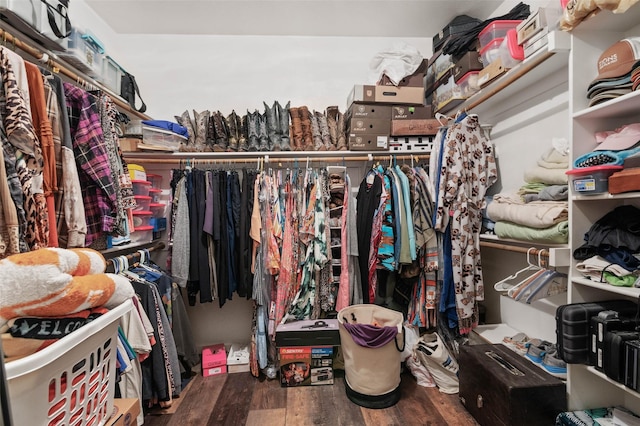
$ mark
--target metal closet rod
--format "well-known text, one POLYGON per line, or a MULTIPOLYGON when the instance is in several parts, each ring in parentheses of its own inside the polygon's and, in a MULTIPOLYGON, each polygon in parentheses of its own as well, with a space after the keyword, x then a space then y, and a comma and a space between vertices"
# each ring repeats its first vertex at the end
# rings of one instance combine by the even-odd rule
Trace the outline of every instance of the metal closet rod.
MULTIPOLYGON (((164 242, 159 242, 159 243, 153 246, 143 249, 142 249, 138 247, 130 249, 136 251, 131 253, 125 256, 128 260, 132 260, 139 257, 140 255, 141 254, 137 251, 141 251, 145 250, 149 252, 151 252, 164 249, 166 246, 164 242)), ((111 258, 106 260, 107 267, 108 266, 113 265, 113 258, 111 258)), ((115 257, 119 257, 121 256, 117 256, 115 257)))
POLYGON ((265 165, 271 165, 279 163, 291 163, 296 161, 300 163, 309 162, 325 162, 334 163, 339 162, 362 161, 388 160, 391 158, 398 160, 412 160, 418 162, 429 158, 429 154, 425 153, 421 155, 408 155, 404 154, 400 155, 392 154, 373 154, 358 156, 354 156, 350 155, 346 156, 307 157, 301 156, 300 158, 284 157, 279 157, 276 155, 268 155, 256 157, 228 158, 192 158, 188 157, 172 158, 142 157, 137 157, 134 155, 128 155, 125 157, 128 163, 134 162, 139 163, 168 164, 184 163, 199 164, 214 164, 237 163, 255 163, 259 160, 263 160, 265 165))
POLYGON ((512 245, 487 241, 480 241, 480 247, 486 247, 493 248, 515 252, 527 254, 527 253, 534 256, 549 256, 549 250, 545 249, 529 248, 512 245))
POLYGON ((120 98, 119 94, 115 93, 101 84, 93 80, 90 81, 62 64, 51 58, 54 53, 45 52, 23 41, 4 28, 0 28, 0 38, 5 46, 9 43, 30 55, 40 62, 50 67, 52 73, 59 73, 64 75, 75 82, 78 86, 88 87, 92 86, 106 93, 112 98, 113 102, 121 108, 131 113, 144 119, 151 119, 149 117, 132 109, 130 105, 120 98))

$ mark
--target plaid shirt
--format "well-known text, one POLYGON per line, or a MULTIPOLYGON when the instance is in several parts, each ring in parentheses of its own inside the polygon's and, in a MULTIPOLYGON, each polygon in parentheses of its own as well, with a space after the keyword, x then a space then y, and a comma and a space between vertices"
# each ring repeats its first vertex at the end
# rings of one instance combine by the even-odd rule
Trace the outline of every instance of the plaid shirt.
POLYGON ((78 169, 79 179, 81 184, 87 224, 87 231, 85 244, 89 246, 103 234, 112 231, 115 223, 116 201, 116 187, 113 181, 108 155, 104 142, 101 121, 95 97, 83 90, 65 82, 64 87, 67 102, 74 153, 78 169))

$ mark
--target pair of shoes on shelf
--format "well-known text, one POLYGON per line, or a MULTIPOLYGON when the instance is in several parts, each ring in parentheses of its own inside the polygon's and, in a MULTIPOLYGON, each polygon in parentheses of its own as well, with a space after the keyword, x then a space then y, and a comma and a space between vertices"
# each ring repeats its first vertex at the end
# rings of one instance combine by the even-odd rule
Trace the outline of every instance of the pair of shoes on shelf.
POLYGON ((526 344, 529 342, 530 338, 524 333, 520 332, 512 336, 505 336, 502 343, 506 346, 520 355, 524 357, 527 352, 527 348, 526 344))
POLYGON ((533 339, 527 344, 528 346, 526 357, 538 365, 550 374, 561 379, 566 379, 567 375, 567 369, 566 362, 560 358, 556 345, 547 341, 538 339, 533 339))

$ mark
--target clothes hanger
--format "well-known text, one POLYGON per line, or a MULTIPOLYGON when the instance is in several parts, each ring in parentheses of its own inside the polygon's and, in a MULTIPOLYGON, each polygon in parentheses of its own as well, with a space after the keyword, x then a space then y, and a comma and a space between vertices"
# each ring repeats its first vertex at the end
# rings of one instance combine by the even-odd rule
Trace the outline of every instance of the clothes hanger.
POLYGON ((527 262, 532 265, 534 270, 533 274, 528 275, 518 283, 508 290, 507 295, 512 298, 516 299, 523 290, 535 280, 545 273, 546 269, 542 265, 542 260, 543 250, 538 251, 538 260, 537 264, 532 264, 529 260, 529 250, 527 256, 527 262))
POLYGON ((516 279, 523 273, 530 271, 535 271, 540 270, 538 266, 530 262, 530 256, 531 252, 536 248, 532 247, 527 250, 527 266, 519 270, 513 274, 495 283, 494 284, 494 290, 502 292, 507 291, 515 286, 515 284, 512 284, 511 281, 516 279))

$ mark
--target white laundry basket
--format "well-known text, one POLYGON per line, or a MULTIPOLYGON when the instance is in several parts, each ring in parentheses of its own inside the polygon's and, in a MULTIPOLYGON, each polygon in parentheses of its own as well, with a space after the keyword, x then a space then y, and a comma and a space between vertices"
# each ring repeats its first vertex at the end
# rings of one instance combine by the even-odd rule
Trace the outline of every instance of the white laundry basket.
POLYGON ((132 308, 132 301, 127 301, 49 346, 29 356, 5 364, 7 376, 8 393, 14 425, 61 426, 93 426, 104 425, 112 413, 115 390, 117 338, 119 319, 132 308))
POLYGON ((345 373, 345 386, 347 395, 350 400, 358 405, 370 408, 385 408, 396 404, 400 398, 400 387, 401 353, 404 347, 403 323, 404 319, 402 313, 372 304, 361 304, 343 308, 338 314, 339 330, 344 361, 345 373), (393 339, 382 346, 374 348, 362 346, 355 341, 350 333, 345 327, 345 322, 351 324, 361 324, 376 325, 380 327, 395 327, 397 331, 393 339))

